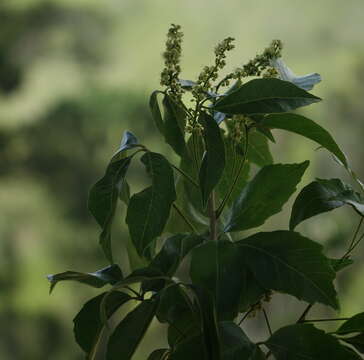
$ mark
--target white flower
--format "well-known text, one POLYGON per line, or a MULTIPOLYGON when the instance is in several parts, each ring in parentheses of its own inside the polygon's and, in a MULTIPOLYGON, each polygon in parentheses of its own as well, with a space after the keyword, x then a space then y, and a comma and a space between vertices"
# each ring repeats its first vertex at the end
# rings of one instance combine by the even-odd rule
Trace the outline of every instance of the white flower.
POLYGON ((271 66, 276 69, 279 74, 281 79, 287 81, 291 82, 297 86, 307 91, 312 89, 315 85, 321 81, 321 76, 317 73, 313 73, 301 76, 295 75, 292 71, 284 62, 281 58, 274 58, 270 60, 271 66))

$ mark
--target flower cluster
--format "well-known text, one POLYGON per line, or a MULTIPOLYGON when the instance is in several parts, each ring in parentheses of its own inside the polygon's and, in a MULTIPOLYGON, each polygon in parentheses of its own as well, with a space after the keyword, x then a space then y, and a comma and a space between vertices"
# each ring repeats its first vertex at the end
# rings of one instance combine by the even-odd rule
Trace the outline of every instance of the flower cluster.
POLYGON ((161 85, 170 88, 171 92, 175 97, 180 97, 182 95, 183 91, 179 82, 179 75, 181 71, 180 63, 181 53, 181 47, 183 35, 180 25, 172 24, 167 34, 166 49, 163 54, 165 67, 161 74, 161 85))
POLYGON ((215 64, 211 66, 205 66, 202 71, 199 75, 197 82, 192 91, 193 95, 197 100, 201 99, 202 95, 207 93, 213 87, 212 82, 217 80, 219 74, 219 70, 223 69, 226 64, 225 57, 226 59, 226 53, 231 50, 235 47, 233 43, 234 39, 235 38, 229 37, 222 41, 216 46, 214 51, 215 55, 215 64))

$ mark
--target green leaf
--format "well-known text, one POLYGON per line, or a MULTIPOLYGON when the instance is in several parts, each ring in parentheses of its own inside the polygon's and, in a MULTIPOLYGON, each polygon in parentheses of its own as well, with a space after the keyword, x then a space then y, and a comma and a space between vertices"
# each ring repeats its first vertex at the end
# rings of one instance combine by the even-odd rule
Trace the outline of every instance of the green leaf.
MULTIPOLYGON (((103 331, 104 324, 101 320, 100 313, 100 307, 102 300, 106 293, 97 296, 86 302, 80 311, 73 320, 74 324, 74 333, 76 341, 84 351, 88 354, 91 352, 95 353, 97 350, 98 343, 103 331)), ((108 319, 125 303, 132 298, 127 294, 122 292, 113 292, 107 299, 105 305, 106 315, 108 319)))
POLYGON ((211 295, 215 297, 218 320, 232 320, 237 316, 238 312, 241 291, 244 284, 243 280, 245 275, 244 270, 242 271, 241 261, 239 253, 239 249, 236 244, 228 241, 208 241, 193 249, 190 268, 190 275, 193 283, 209 291, 211 295))
POLYGON ((293 205, 290 220, 290 229, 294 229, 298 224, 307 219, 316 215, 333 210, 334 209, 346 205, 350 205, 362 216, 364 216, 364 201, 361 195, 353 190, 350 186, 337 179, 317 179, 317 180, 304 187, 297 197, 293 205))
POLYGON ((355 315, 348 320, 343 323, 336 332, 338 334, 342 335, 357 332, 364 332, 364 312, 355 315))
POLYGON ((356 350, 362 354, 364 354, 364 333, 362 333, 352 337, 346 338, 342 338, 343 341, 353 346, 356 350))
POLYGON ((161 155, 156 153, 148 152, 143 155, 141 159, 152 179, 152 185, 131 197, 127 211, 126 222, 128 225, 131 238, 140 256, 146 256, 146 250, 153 240, 162 233, 169 216, 171 206, 176 198, 173 171, 168 161, 161 155))
MULTIPOLYGON (((224 138, 225 152, 225 158, 226 158, 224 171, 222 175, 219 183, 216 188, 216 191, 221 201, 229 191, 237 175, 238 170, 244 161, 244 157, 238 149, 234 142, 228 138, 224 138)), ((240 193, 245 186, 247 182, 249 176, 250 166, 248 162, 246 162, 241 173, 237 180, 232 193, 228 200, 227 205, 230 206, 233 201, 240 193)))
POLYGON ((286 114, 272 114, 265 116, 259 124, 269 128, 286 130, 303 136, 316 142, 336 156, 346 167, 348 166, 345 154, 341 150, 327 130, 322 127, 311 120, 301 115, 288 113, 286 114))
POLYGON ((92 273, 85 273, 72 271, 68 271, 61 273, 50 275, 46 275, 51 284, 50 287, 50 294, 56 285, 60 281, 74 281, 82 283, 93 287, 98 288, 102 287, 107 284, 114 284, 123 279, 123 275, 119 266, 114 264, 104 268, 92 273))
POLYGON ((237 89, 217 101, 213 107, 214 110, 229 114, 242 114, 247 115, 251 114, 274 113, 278 113, 285 112, 320 101, 321 99, 311 94, 289 82, 271 78, 265 79, 254 79, 244 84, 237 89))
POLYGON ((115 329, 108 342, 106 360, 120 360, 122 355, 122 360, 127 360, 131 359, 150 324, 155 314, 157 302, 151 299, 145 300, 135 308, 135 309, 128 313, 115 329))
POLYGON ((336 275, 331 266, 329 261, 322 253, 322 246, 309 239, 302 236, 298 233, 289 231, 275 231, 273 232, 260 232, 236 243, 240 250, 241 261, 247 265, 254 275, 254 276, 265 289, 270 289, 290 294, 301 300, 311 303, 319 302, 330 306, 337 310, 339 307, 333 282, 336 275))
POLYGON ((267 137, 259 132, 255 131, 249 131, 249 137, 248 150, 247 157, 249 161, 261 167, 267 165, 273 164, 273 158, 270 152, 268 141, 267 137))
POLYGON ((186 119, 186 114, 184 109, 173 99, 169 95, 165 95, 163 100, 164 112, 164 134, 166 142, 170 145, 177 154, 182 157, 186 151, 186 146, 184 134, 184 131, 186 119))
POLYGON ((240 296, 239 308, 239 312, 245 312, 249 310, 251 306, 255 305, 262 299, 264 295, 269 294, 269 291, 264 288, 258 281, 254 276, 252 272, 248 268, 245 271, 245 278, 243 282, 242 290, 240 296))
POLYGON ((325 333, 324 331, 320 330, 309 324, 297 324, 284 327, 275 332, 265 343, 272 352, 277 360, 288 360, 292 359, 297 360, 321 360, 325 359, 340 360, 360 360, 361 358, 351 350, 340 344, 338 340, 334 337, 325 333))
POLYGON ((338 272, 342 270, 348 266, 352 265, 354 262, 352 259, 348 258, 343 258, 341 259, 329 259, 331 265, 335 272, 338 272))
POLYGON ((269 217, 281 211, 282 207, 296 189, 296 187, 309 164, 309 160, 298 164, 276 164, 263 167, 253 179, 243 190, 238 198, 234 203, 231 211, 229 215, 227 226, 225 228, 225 232, 234 231, 239 231, 244 230, 262 225, 269 217))
POLYGON ((166 357, 169 352, 169 349, 156 349, 158 350, 154 350, 149 356, 147 360, 162 360, 167 359, 166 357))
POLYGON ((164 125, 164 123, 162 117, 162 116, 158 102, 158 94, 163 94, 159 91, 155 91, 150 95, 149 105, 152 115, 154 121, 158 129, 163 136, 165 132, 164 125))
POLYGON ((255 353, 260 351, 249 339, 240 327, 232 321, 225 321, 219 323, 219 328, 220 338, 222 346, 222 350, 221 359, 224 360, 249 359, 253 359, 255 355, 255 359, 259 359, 255 353))
POLYGON ((188 359, 211 360, 206 353, 202 337, 201 335, 197 335, 199 336, 190 337, 184 340, 178 344, 170 355, 169 360, 184 360, 188 359))
POLYGON ((203 157, 199 175, 199 180, 202 196, 203 206, 205 207, 211 193, 219 181, 223 173, 225 165, 225 151, 224 144, 219 127, 215 120, 212 117, 205 113, 201 113, 199 121, 200 120, 204 128, 204 136, 206 147, 206 151, 203 157))

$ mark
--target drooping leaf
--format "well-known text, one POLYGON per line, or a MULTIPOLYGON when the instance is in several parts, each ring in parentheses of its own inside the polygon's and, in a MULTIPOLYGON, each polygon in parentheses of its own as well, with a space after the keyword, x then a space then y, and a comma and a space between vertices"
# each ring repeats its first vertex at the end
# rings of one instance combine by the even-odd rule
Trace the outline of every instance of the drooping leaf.
POLYGON ((244 157, 238 149, 234 142, 229 138, 224 138, 225 150, 225 155, 226 159, 224 171, 216 188, 216 191, 219 196, 220 200, 222 200, 232 187, 235 178, 238 177, 236 181, 231 194, 227 202, 227 205, 230 206, 233 201, 240 193, 246 184, 249 176, 250 167, 249 162, 244 162, 244 157), (243 166, 242 170, 239 176, 238 175, 238 169, 243 166))
POLYGON ((190 270, 190 275, 193 283, 209 291, 211 295, 215 297, 218 320, 232 320, 237 316, 238 312, 240 296, 244 282, 245 270, 241 265, 241 261, 239 253, 239 249, 236 244, 228 241, 208 241, 193 249, 190 270))
POLYGON ((170 145, 177 154, 182 157, 186 151, 186 145, 184 135, 184 131, 186 119, 186 115, 184 109, 173 99, 169 95, 165 95, 163 100, 164 112, 164 134, 166 142, 170 145))
POLYGON ((338 272, 342 270, 348 266, 352 265, 354 262, 352 259, 348 258, 343 258, 341 259, 329 259, 331 265, 335 272, 338 272))
POLYGON ((128 313, 115 329, 108 342, 106 360, 120 360, 120 358, 127 360, 131 359, 137 348, 140 342, 143 338, 155 314, 157 302, 151 299, 148 299, 139 304, 135 309, 128 313))
POLYGON ((342 338, 343 341, 353 346, 356 350, 362 354, 364 354, 364 333, 361 333, 352 337, 346 338, 342 338))
POLYGON ((252 272, 254 276, 264 288, 278 291, 290 294, 301 300, 311 303, 319 302, 330 306, 337 310, 339 307, 333 282, 336 275, 329 261, 322 253, 322 246, 309 239, 302 236, 298 233, 289 231, 276 231, 272 232, 260 232, 236 243, 240 250, 241 261, 245 263, 252 272))
MULTIPOLYGON (((100 316, 100 307, 102 300, 106 293, 97 296, 86 302, 80 311, 73 320, 74 324, 74 333, 76 341, 87 354, 92 353, 97 351, 97 346, 99 339, 102 335, 102 330, 104 326, 100 316)), ((126 293, 115 291, 108 298, 105 304, 105 310, 107 318, 110 318, 115 312, 119 308, 132 298, 126 293)))
POLYGON ((149 105, 152 115, 154 121, 158 129, 163 136, 165 132, 164 125, 164 124, 162 116, 158 102, 158 94, 162 93, 159 91, 154 91, 150 96, 149 105))
POLYGON ((304 187, 297 197, 293 205, 290 220, 290 229, 294 229, 298 224, 307 219, 316 215, 333 210, 334 209, 346 205, 350 205, 362 216, 364 216, 364 200, 360 194, 356 192, 348 185, 344 183, 339 179, 317 179, 317 180, 304 187))
POLYGON ((324 359, 341 360, 360 360, 360 357, 348 348, 340 344, 340 342, 334 337, 316 328, 312 325, 306 324, 297 324, 284 327, 275 332, 265 343, 272 352, 277 360, 320 360, 324 359))
POLYGON ((294 114, 288 113, 286 114, 271 114, 264 117, 259 123, 261 125, 269 128, 286 130, 303 136, 316 142, 336 156, 346 167, 348 166, 346 157, 328 131, 313 121, 299 114, 294 114))
POLYGON ((225 164, 225 151, 223 139, 218 125, 211 116, 203 112, 200 116, 200 121, 203 125, 204 129, 204 136, 206 147, 206 151, 203 157, 199 175, 199 180, 202 196, 203 206, 206 206, 206 204, 212 191, 218 183, 224 170, 225 164))
POLYGON ((168 219, 171 206, 176 198, 173 171, 168 161, 161 155, 156 153, 148 152, 142 156, 141 160, 146 167, 147 171, 151 177, 152 181, 151 186, 132 196, 129 203, 126 219, 128 225, 131 238, 138 252, 142 256, 146 255, 145 250, 155 238, 161 234, 168 219))
POLYGON ((121 154, 117 154, 111 161, 106 170, 104 177, 97 182, 91 189, 89 194, 88 207, 90 211, 97 221, 102 229, 100 236, 100 243, 107 258, 112 264, 113 261, 111 243, 111 228, 113 221, 119 196, 121 192, 123 181, 131 161, 131 157, 122 157, 121 159, 117 159, 121 154))
POLYGON ((218 100, 213 107, 214 110, 229 114, 242 114, 247 115, 251 114, 274 113, 278 113, 285 112, 320 101, 321 99, 311 94, 289 82, 267 77, 266 79, 256 79, 249 81, 227 95, 218 100))
POLYGON ((263 167, 253 179, 248 183, 232 206, 225 232, 245 230, 251 228, 256 227, 262 224, 271 216, 279 212, 285 203, 296 189, 296 187, 309 164, 309 160, 298 164, 276 164, 263 167))
POLYGON ((267 137, 259 132, 255 131, 251 131, 249 134, 248 151, 247 156, 249 161, 261 167, 267 165, 273 164, 273 158, 270 152, 268 141, 267 137))
POLYGON ((249 359, 254 359, 255 355, 255 359, 259 359, 256 353, 260 351, 258 347, 253 344, 240 327, 232 321, 224 321, 219 323, 219 330, 222 347, 221 359, 224 360, 249 359))
POLYGON ((336 332, 338 334, 342 335, 356 332, 360 332, 364 333, 364 312, 355 315, 348 320, 343 323, 336 332))
POLYGON ((60 281, 75 281, 94 287, 98 288, 102 287, 107 284, 114 284, 123 279, 123 276, 120 267, 115 264, 104 268, 92 273, 85 273, 72 271, 68 271, 52 275, 46 275, 51 284, 50 287, 50 294, 56 285, 60 281))
POLYGON ((158 350, 154 350, 149 356, 147 360, 161 360, 166 359, 167 354, 169 353, 169 349, 156 349, 158 350))

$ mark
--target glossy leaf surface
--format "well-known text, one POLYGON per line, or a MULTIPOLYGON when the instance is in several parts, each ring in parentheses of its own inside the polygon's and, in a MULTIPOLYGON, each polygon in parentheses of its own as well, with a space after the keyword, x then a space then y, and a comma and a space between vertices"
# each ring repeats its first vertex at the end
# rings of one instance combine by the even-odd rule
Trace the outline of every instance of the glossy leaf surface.
POLYGON ((138 252, 141 256, 145 256, 145 250, 155 238, 161 234, 168 219, 171 206, 176 198, 173 171, 168 161, 161 155, 156 153, 148 152, 143 155, 141 160, 146 167, 147 171, 151 177, 152 182, 151 186, 132 196, 129 203, 126 219, 128 225, 131 238, 138 252))
POLYGON ((212 109, 229 114, 243 114, 247 115, 251 114, 274 113, 278 113, 285 112, 320 101, 321 99, 311 94, 289 82, 267 77, 266 79, 256 79, 249 81, 227 95, 218 100, 212 109))
POLYGON ((329 260, 322 254, 322 246, 309 239, 302 236, 298 233, 289 231, 275 231, 273 232, 264 232, 258 233, 236 243, 239 246, 242 259, 252 272, 257 280, 261 283, 264 288, 278 291, 290 294, 301 300, 311 303, 319 302, 338 309, 338 303, 335 289, 333 285, 333 281, 336 275, 330 264, 329 260))
POLYGON ((269 217, 279 212, 292 194, 296 189, 296 185, 300 182, 301 178, 310 162, 306 161, 299 164, 276 164, 263 167, 253 179, 248 183, 232 206, 225 232, 234 231, 239 231, 244 230, 262 225, 269 217))
POLYGON ((352 317, 348 320, 343 323, 336 332, 338 334, 345 334, 357 332, 364 332, 364 313, 359 313, 352 317))
POLYGON ((362 216, 364 216, 364 200, 360 194, 356 192, 348 185, 337 179, 332 179, 328 180, 324 179, 318 179, 305 187, 304 187, 294 202, 292 209, 290 221, 290 229, 294 229, 298 224, 307 219, 316 215, 327 212, 339 207, 346 205, 350 205, 362 216))

